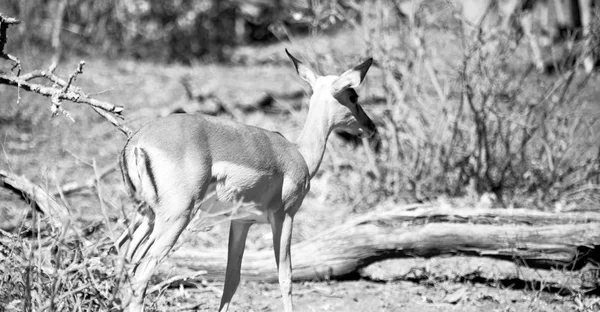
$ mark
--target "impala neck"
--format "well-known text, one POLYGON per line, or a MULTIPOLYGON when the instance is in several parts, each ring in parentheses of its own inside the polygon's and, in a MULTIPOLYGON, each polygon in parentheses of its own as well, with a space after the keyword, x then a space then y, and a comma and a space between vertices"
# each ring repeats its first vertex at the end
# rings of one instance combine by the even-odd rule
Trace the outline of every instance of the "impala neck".
POLYGON ((307 119, 300 135, 297 141, 298 148, 306 163, 307 164, 311 179, 316 174, 322 161, 325 150, 328 137, 332 130, 328 118, 326 114, 322 114, 315 109, 309 108, 307 119))

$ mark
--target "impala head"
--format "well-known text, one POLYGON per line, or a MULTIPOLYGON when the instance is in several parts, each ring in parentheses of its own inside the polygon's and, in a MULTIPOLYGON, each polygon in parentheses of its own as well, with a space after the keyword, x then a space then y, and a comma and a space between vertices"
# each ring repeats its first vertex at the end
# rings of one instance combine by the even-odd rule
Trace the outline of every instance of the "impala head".
POLYGON ((307 66, 302 63, 288 52, 286 48, 286 53, 292 61, 300 77, 309 83, 312 89, 313 93, 310 100, 310 110, 322 116, 327 116, 329 125, 331 131, 338 129, 343 130, 354 135, 367 138, 375 134, 376 130, 376 126, 358 103, 358 96, 354 88, 360 85, 372 63, 372 57, 361 64, 339 75, 318 76, 307 66))

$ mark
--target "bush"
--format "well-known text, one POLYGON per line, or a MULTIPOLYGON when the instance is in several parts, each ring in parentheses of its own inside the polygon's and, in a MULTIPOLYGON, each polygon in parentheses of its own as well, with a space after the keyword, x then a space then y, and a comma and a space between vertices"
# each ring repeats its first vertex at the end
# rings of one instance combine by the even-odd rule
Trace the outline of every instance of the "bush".
POLYGON ((82 54, 94 53, 110 57, 128 57, 188 63, 193 60, 207 58, 218 61, 227 61, 229 49, 243 39, 236 31, 236 23, 244 23, 244 16, 240 13, 239 4, 233 1, 199 0, 160 1, 156 0, 123 1, 117 0, 97 1, 75 0, 54 0, 42 2, 8 0, 0 6, 0 12, 23 20, 19 34, 11 36, 11 42, 26 48, 32 47, 44 51, 51 51, 61 44, 67 52, 82 54), (64 11, 59 8, 64 5, 64 11))
MULTIPOLYGON (((382 88, 387 105, 380 114, 381 151, 376 157, 376 170, 371 166, 360 168, 365 176, 377 176, 366 188, 358 187, 370 196, 378 193, 380 201, 390 197, 399 200, 409 191, 413 200, 427 200, 443 194, 469 198, 476 202, 485 194, 492 194, 496 206, 527 206, 565 208, 582 208, 596 207, 599 199, 597 193, 600 169, 599 117, 590 100, 595 91, 590 83, 592 76, 580 73, 577 64, 559 64, 551 75, 536 72, 516 36, 500 32, 485 39, 467 37, 463 32, 454 7, 444 1, 428 2, 417 8, 414 18, 401 19, 393 2, 376 1, 362 4, 356 30, 365 35, 366 50, 360 54, 373 55, 381 72, 377 86, 382 88)), ((572 58, 580 62, 584 57, 576 51, 572 58)))

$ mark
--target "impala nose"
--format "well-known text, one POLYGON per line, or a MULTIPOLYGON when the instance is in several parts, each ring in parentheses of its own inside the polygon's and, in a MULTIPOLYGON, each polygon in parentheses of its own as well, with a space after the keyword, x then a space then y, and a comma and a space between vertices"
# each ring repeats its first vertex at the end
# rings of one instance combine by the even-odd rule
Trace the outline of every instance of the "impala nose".
POLYGON ((369 119, 369 123, 363 127, 360 128, 361 131, 358 136, 361 138, 369 138, 376 134, 377 133, 377 129, 375 124, 371 121, 369 119))
POLYGON ((359 134, 357 135, 361 138, 369 138, 373 136, 377 131, 376 125, 374 123, 371 119, 366 113, 361 106, 357 105, 357 110, 356 121, 357 119, 359 126, 360 124, 359 130, 359 134))

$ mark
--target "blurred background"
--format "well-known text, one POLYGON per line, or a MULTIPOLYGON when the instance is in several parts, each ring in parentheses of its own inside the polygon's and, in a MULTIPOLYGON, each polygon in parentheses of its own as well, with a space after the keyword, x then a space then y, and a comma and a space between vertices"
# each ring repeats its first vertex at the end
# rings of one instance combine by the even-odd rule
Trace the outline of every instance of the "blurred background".
MULTIPOLYGON (((339 74, 371 56, 376 60, 359 90, 360 102, 378 126, 379 136, 364 141, 339 132, 331 136, 324 161, 299 216, 293 241, 298 242, 358 214, 389 205, 431 202, 452 207, 508 208, 521 207, 554 212, 598 210, 600 199, 600 81, 596 68, 600 27, 598 6, 582 7, 577 1, 373 0, 221 0, 104 0, 4 0, 0 2, 0 13, 21 20, 21 24, 10 27, 5 51, 20 58, 24 72, 46 68, 55 61, 58 75, 66 78, 83 58, 86 62, 83 74, 77 78, 76 85, 93 97, 124 107, 125 124, 135 129, 152 118, 178 112, 202 112, 278 131, 294 141, 303 125, 310 91, 294 70, 283 49, 287 49, 321 74, 339 74)), ((126 137, 86 106, 64 102, 74 122, 63 116, 51 117, 48 99, 0 84, 0 169, 14 171, 52 190, 71 182, 88 179, 103 168, 113 168, 126 137)), ((134 209, 117 171, 109 171, 97 186, 69 195, 62 200, 85 227, 106 210, 114 227, 122 227, 121 217, 134 209)), ((31 217, 20 212, 23 204, 14 194, 0 193, 2 229, 11 230, 31 217)), ((227 226, 217 225, 204 232, 187 233, 184 242, 193 246, 224 247, 227 226)), ((269 230, 261 227, 250 234, 248 248, 258 250, 270 248, 269 230)), ((12 71, 8 62, 0 69, 6 73, 12 71)), ((114 236, 111 230, 97 235, 114 236)))
MULTIPOLYGON (((367 152, 359 148, 360 161, 353 164, 368 181, 369 205, 383 199, 411 196, 410 201, 428 200, 443 194, 452 197, 490 193, 501 206, 539 206, 597 203, 594 186, 598 179, 597 100, 595 74, 578 74, 586 57, 596 62, 598 19, 596 15, 583 27, 579 5, 573 1, 381 1, 335 0, 291 1, 207 1, 192 0, 170 1, 7 1, 0 8, 5 15, 19 18, 23 22, 10 30, 7 51, 20 56, 25 66, 84 58, 113 64, 115 60, 156 64, 157 71, 172 64, 188 66, 212 64, 227 73, 230 67, 267 70, 261 78, 268 79, 268 66, 289 66, 282 49, 289 47, 322 73, 342 71, 369 56, 375 57, 376 66, 363 93, 363 101, 380 124, 381 136, 370 144, 367 152), (534 37, 529 38, 521 21, 528 16, 528 28, 534 37), (537 42, 540 57, 530 47, 531 40, 537 42), (503 7, 512 2, 518 3, 510 13, 503 7)), ((195 71, 168 77, 183 82, 189 100, 197 101, 198 109, 223 101, 236 105, 270 105, 274 102, 291 102, 284 107, 297 109, 300 98, 293 93, 307 89, 294 86, 292 91, 281 91, 282 86, 272 86, 278 93, 262 83, 249 87, 254 91, 233 99, 218 94, 236 92, 195 71)), ((170 105, 182 96, 174 95, 160 105, 170 105)), ((117 99, 130 113, 137 108, 117 99)), ((332 173, 346 170, 339 163, 332 173)), ((115 84, 111 93, 123 95, 115 84)), ((237 114, 237 118, 245 119, 247 114, 237 114)), ((119 71, 124 66, 114 63, 119 71)), ((244 85, 252 81, 237 81, 244 85)))

